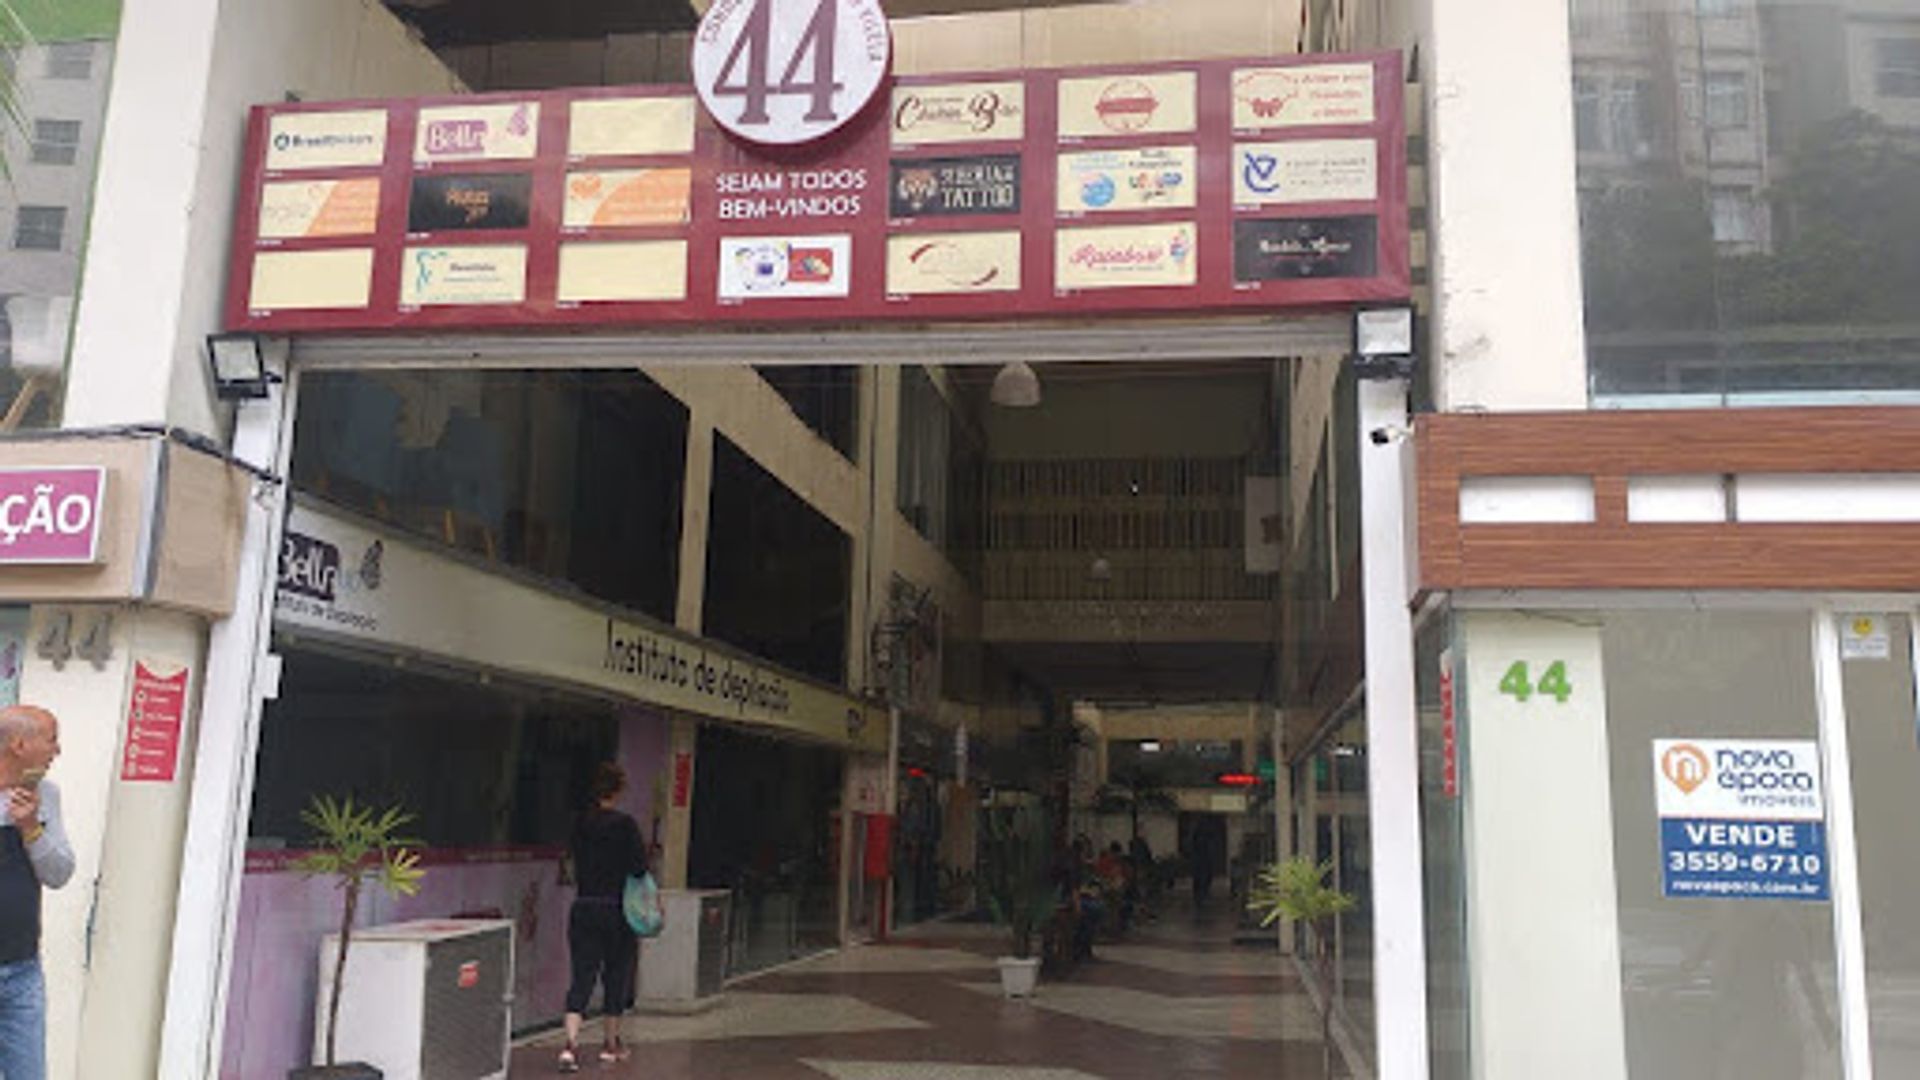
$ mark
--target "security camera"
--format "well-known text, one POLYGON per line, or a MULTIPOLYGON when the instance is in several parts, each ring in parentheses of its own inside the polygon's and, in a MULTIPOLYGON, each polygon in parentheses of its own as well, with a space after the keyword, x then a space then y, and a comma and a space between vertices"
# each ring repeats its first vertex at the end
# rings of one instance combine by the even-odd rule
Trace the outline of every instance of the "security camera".
POLYGON ((1389 426, 1384 426, 1372 430, 1369 434, 1370 441, 1377 446, 1383 446, 1402 441, 1408 437, 1408 431, 1404 428, 1389 426))

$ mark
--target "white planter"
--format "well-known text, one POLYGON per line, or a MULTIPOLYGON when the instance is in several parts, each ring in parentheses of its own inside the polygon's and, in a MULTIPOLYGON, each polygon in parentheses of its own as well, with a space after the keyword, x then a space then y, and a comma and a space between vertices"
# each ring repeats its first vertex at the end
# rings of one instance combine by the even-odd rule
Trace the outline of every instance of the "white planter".
POLYGON ((1008 999, 1032 997, 1037 981, 1040 962, 1038 958, 1021 959, 1001 956, 997 961, 1004 994, 1008 999))

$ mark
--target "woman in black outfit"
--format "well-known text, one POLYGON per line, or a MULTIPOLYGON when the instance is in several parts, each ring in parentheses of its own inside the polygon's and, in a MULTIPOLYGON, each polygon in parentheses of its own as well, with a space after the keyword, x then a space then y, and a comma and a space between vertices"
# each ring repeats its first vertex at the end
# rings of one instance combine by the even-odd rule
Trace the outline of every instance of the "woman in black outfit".
POLYGON ((647 872, 647 849, 635 818, 613 807, 626 785, 624 770, 611 762, 598 765, 591 786, 592 803, 576 823, 570 846, 577 892, 569 915, 568 938, 571 963, 571 981, 565 1004, 566 1045, 558 1058, 561 1072, 578 1071, 577 1043, 585 1012, 596 981, 603 987, 603 1047, 599 1056, 603 1064, 622 1060, 629 1054, 620 1034, 620 1019, 634 1002, 638 939, 626 922, 621 899, 626 878, 647 872))

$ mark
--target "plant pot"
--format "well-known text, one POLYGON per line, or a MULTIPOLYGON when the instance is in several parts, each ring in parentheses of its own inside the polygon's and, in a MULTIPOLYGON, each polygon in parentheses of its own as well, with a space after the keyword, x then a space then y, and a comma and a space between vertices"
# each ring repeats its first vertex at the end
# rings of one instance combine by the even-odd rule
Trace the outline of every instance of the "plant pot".
POLYGON ((997 962, 1004 994, 1010 999, 1031 997, 1036 987, 1040 964, 1039 958, 1026 958, 1000 957, 997 962))
POLYGON ((378 1068, 364 1063, 350 1062, 330 1066, 316 1065, 295 1068, 287 1074, 288 1080, 383 1080, 384 1074, 378 1068))

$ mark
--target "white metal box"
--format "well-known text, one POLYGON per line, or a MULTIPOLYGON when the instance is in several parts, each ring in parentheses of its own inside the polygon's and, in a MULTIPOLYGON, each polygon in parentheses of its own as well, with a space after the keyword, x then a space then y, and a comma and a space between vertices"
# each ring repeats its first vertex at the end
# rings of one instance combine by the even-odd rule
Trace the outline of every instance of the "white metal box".
MULTIPOLYGON (((340 1062, 361 1061, 379 1068, 388 1080, 490 1080, 507 1076, 510 1042, 514 925, 511 920, 436 919, 356 930, 352 937, 343 982, 336 1056, 340 1062)), ((320 953, 313 1060, 324 1061, 326 1018, 339 936, 327 935, 320 953)))

